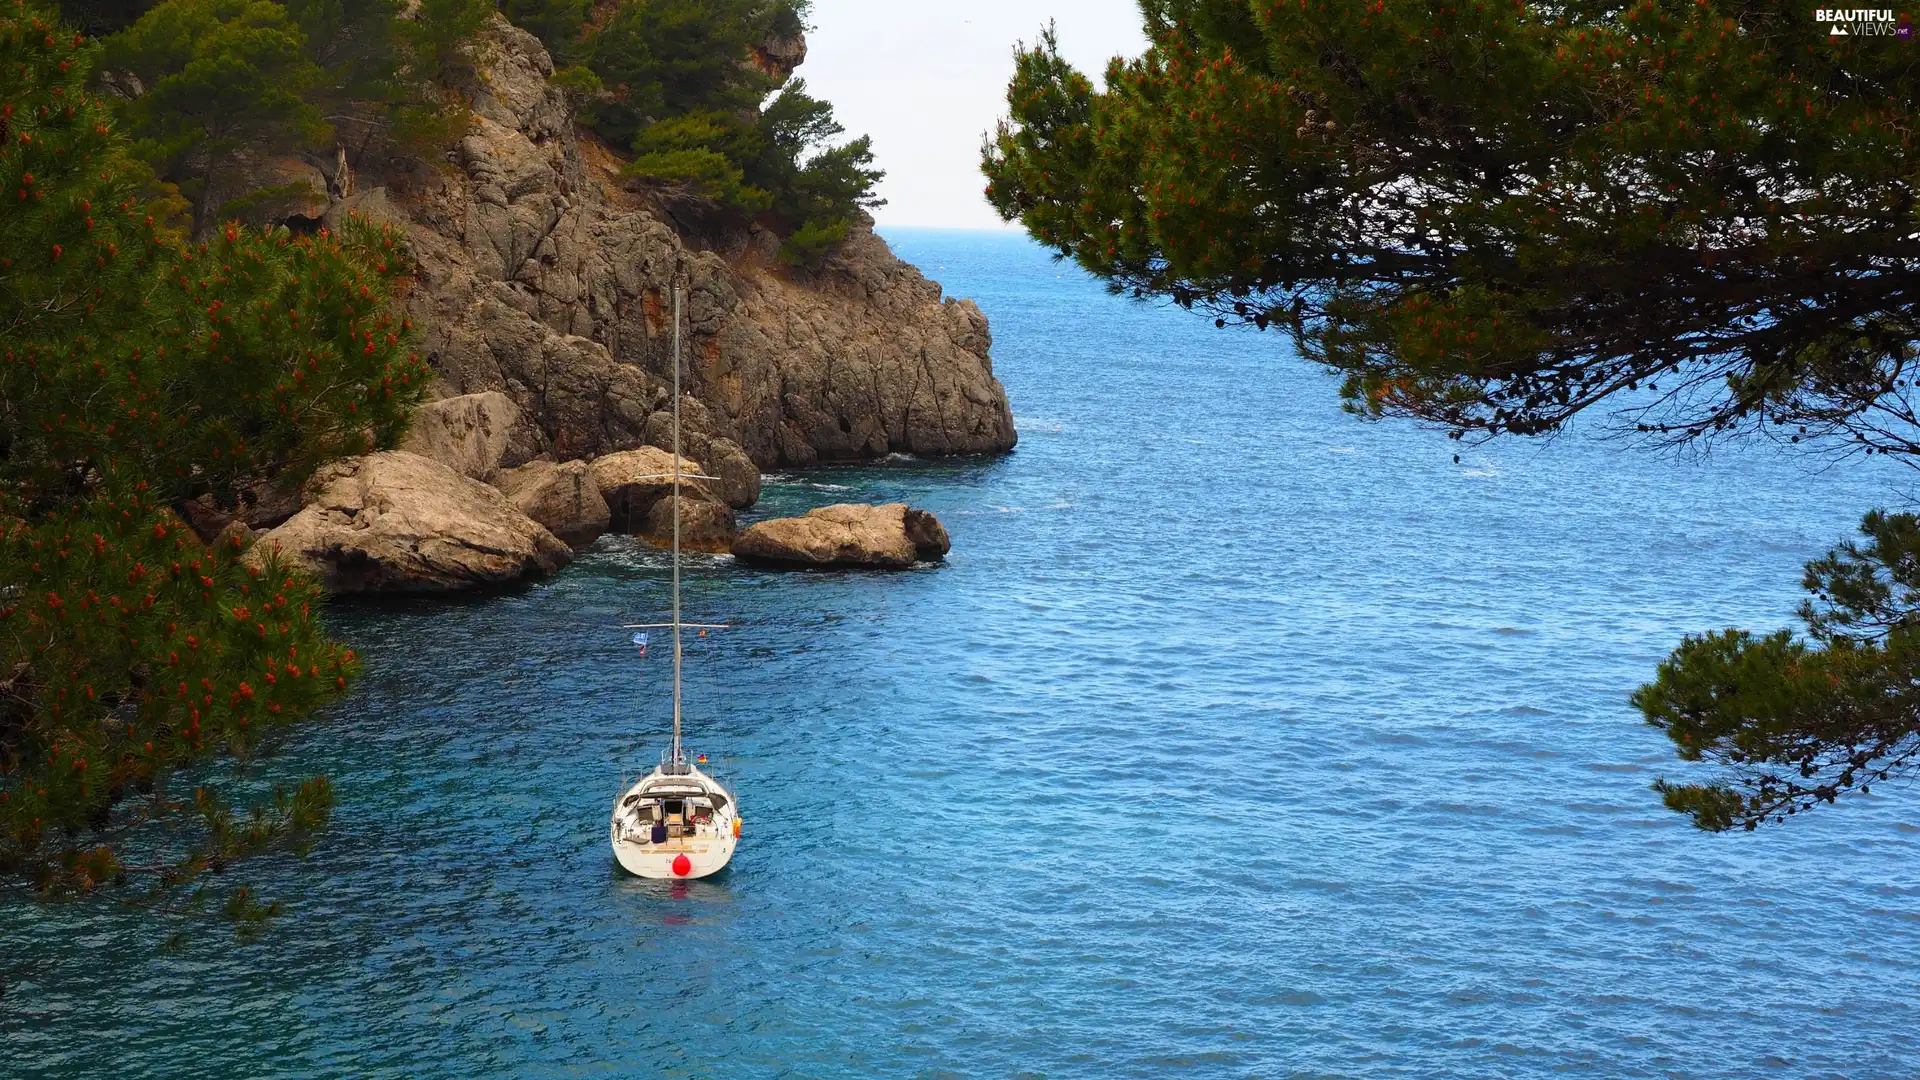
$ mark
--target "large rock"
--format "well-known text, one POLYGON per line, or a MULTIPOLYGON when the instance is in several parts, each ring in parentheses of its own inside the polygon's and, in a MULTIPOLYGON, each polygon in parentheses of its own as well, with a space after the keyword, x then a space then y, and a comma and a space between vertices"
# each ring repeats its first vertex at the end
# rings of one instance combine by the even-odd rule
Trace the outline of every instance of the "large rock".
POLYGON ((754 62, 762 71, 778 81, 784 82, 805 59, 808 47, 803 34, 787 36, 773 34, 766 41, 751 47, 751 55, 754 62))
MULTIPOLYGON (((673 494, 674 455, 654 447, 641 448, 604 455, 593 460, 589 465, 590 473, 610 510, 610 528, 618 532, 639 533, 647 531, 650 513, 655 503, 673 494)), ((721 502, 704 481, 692 478, 704 472, 699 463, 683 456, 679 459, 681 494, 690 499, 711 502, 721 502)))
POLYGON ((275 477, 261 481, 240 492, 239 517, 250 527, 256 530, 266 530, 278 526, 299 511, 302 506, 301 485, 292 478, 275 477))
MULTIPOLYGON (((741 446, 731 440, 687 430, 686 416, 682 418, 681 448, 683 454, 705 463, 705 472, 714 478, 707 486, 733 509, 748 509, 756 503, 760 495, 762 478, 759 470, 741 446)), ((644 429, 647 445, 669 451, 673 444, 671 412, 662 410, 650 416, 644 429)), ((703 427, 710 423, 709 414, 690 397, 683 412, 692 414, 703 427)))
POLYGON ((275 548, 316 575, 331 593, 444 592, 509 583, 556 570, 571 561, 571 550, 548 530, 513 507, 499 491, 425 457, 405 451, 391 451, 337 461, 319 469, 303 489, 307 505, 285 523, 260 537, 247 556, 254 559, 275 548))
POLYGON ((760 472, 743 448, 729 439, 715 437, 710 440, 701 459, 706 462, 707 472, 718 479, 711 483, 719 496, 733 509, 747 509, 756 504, 760 495, 762 480, 760 472))
POLYGON ((736 524, 731 509, 723 503, 683 496, 679 497, 668 496, 657 500, 648 511, 644 526, 639 532, 644 540, 661 547, 670 547, 672 543, 675 506, 680 509, 680 544, 683 550, 723 554, 731 550, 736 534, 736 524))
POLYGON ((464 476, 483 481, 489 481, 499 469, 523 465, 539 452, 540 432, 525 420, 522 410, 505 394, 498 391, 487 391, 426 402, 415 411, 409 431, 398 448, 438 461, 464 476))
POLYGON ((949 549, 946 531, 931 513, 896 503, 883 505, 839 504, 818 508, 801 517, 766 520, 747 528, 735 541, 731 550, 740 559, 789 565, 816 567, 844 566, 901 569, 918 561, 942 559, 949 549))
POLYGON ((536 460, 518 468, 502 471, 492 481, 514 507, 576 549, 586 546, 610 528, 610 511, 586 462, 572 461, 557 464, 546 460, 536 460))
MULTIPOLYGON (((648 443, 648 419, 666 404, 672 338, 670 286, 688 287, 685 390, 707 408, 703 418, 688 420, 688 434, 730 440, 759 468, 878 457, 893 452, 936 454, 998 452, 1013 446, 1016 434, 1004 391, 992 372, 987 320, 970 301, 956 301, 891 252, 864 221, 820 267, 790 270, 767 254, 778 238, 680 213, 622 176, 622 162, 599 143, 578 137, 565 93, 548 82, 554 63, 536 39, 496 17, 470 93, 471 123, 447 155, 388 168, 387 190, 354 195, 359 211, 403 214, 417 273, 406 305, 424 334, 425 353, 449 393, 503 392, 526 410, 555 459, 602 455, 648 443)), ((802 42, 769 43, 763 61, 778 73, 804 56, 802 42)), ((726 500, 740 506, 749 486, 742 471, 737 487, 730 472, 726 500)), ((690 436, 683 452, 706 458, 690 436)))

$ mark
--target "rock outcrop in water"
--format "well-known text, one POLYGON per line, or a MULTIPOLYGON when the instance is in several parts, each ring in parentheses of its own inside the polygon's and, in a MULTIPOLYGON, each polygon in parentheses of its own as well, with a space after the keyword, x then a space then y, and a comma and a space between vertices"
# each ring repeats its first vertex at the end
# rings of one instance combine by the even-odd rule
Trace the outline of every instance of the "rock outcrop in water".
POLYGON ((736 524, 731 509, 722 502, 695 498, 684 494, 658 499, 648 511, 643 526, 637 532, 655 546, 666 547, 671 546, 676 508, 680 519, 680 544, 684 550, 723 554, 731 551, 736 535, 736 524))
MULTIPOLYGON (((627 533, 646 533, 654 504, 673 495, 674 455, 650 446, 601 456, 590 463, 590 472, 611 512, 611 529, 627 533)), ((706 485, 710 482, 694 478, 705 472, 699 463, 683 456, 679 459, 680 493, 686 499, 725 505, 706 485)))
MULTIPOLYGON (((779 240, 756 225, 710 234, 676 229, 671 208, 623 186, 614 156, 575 129, 566 97, 547 81, 553 62, 535 38, 497 18, 473 93, 471 129, 448 156, 452 167, 416 166, 332 207, 331 216, 358 212, 404 225, 418 269, 408 306, 447 396, 497 391, 514 401, 537 431, 538 451, 559 459, 588 457, 665 442, 671 284, 688 287, 685 389, 701 407, 685 411, 686 451, 719 467, 732 454, 708 452, 708 440, 727 440, 744 462, 763 468, 878 457, 892 452, 943 454, 1005 451, 1016 441, 1007 399, 990 366, 988 322, 971 302, 951 300, 863 226, 816 271, 793 271, 772 258, 779 240)), ((797 64, 805 49, 783 46, 772 62, 797 64)))
POLYGON ((499 473, 493 482, 515 508, 542 525, 576 550, 591 543, 610 528, 610 510, 586 462, 577 461, 557 463, 546 460, 535 460, 523 466, 499 473))
POLYGON ((903 569, 919 561, 941 560, 951 548, 946 531, 933 514, 898 503, 880 505, 840 504, 817 508, 800 517, 774 519, 757 523, 741 533, 731 548, 736 557, 752 561, 803 567, 856 567, 903 569))
POLYGON ((275 548, 314 574, 331 593, 394 592, 444 592, 510 583, 553 572, 571 561, 572 551, 549 531, 519 511, 495 488, 460 474, 440 463, 407 451, 391 451, 336 461, 319 469, 303 489, 304 507, 284 523, 258 538, 249 558, 275 548))

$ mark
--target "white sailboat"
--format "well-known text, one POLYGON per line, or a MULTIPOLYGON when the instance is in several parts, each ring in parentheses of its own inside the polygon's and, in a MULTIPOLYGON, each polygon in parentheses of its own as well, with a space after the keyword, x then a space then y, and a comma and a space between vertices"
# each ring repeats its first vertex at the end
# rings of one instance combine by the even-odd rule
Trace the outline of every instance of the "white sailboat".
MULTIPOLYGON (((679 504, 676 500, 672 536, 672 622, 663 624, 635 624, 626 629, 671 628, 673 655, 673 728, 671 745, 650 773, 619 793, 612 808, 609 838, 617 861, 628 872, 646 878, 674 880, 707 877, 727 866, 741 833, 742 821, 734 795, 721 782, 686 760, 682 745, 682 629, 722 629, 714 624, 686 624, 681 621, 679 504)), ((677 501, 682 474, 680 468, 680 387, 682 292, 673 288, 673 473, 673 493, 677 501)))

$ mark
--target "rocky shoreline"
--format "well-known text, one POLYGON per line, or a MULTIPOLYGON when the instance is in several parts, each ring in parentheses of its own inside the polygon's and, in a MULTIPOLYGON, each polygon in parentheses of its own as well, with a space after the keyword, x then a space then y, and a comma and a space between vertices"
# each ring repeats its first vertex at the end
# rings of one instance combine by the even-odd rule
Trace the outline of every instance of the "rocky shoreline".
MULTIPOLYGON (((631 534, 665 547, 678 514, 683 549, 732 555, 757 564, 793 567, 899 569, 944 558, 951 546, 945 529, 931 513, 897 503, 878 506, 847 504, 818 508, 801 517, 772 519, 738 531, 724 478, 712 479, 700 462, 681 456, 679 494, 673 493, 673 454, 651 447, 615 452, 587 462, 537 459, 512 469, 499 468, 509 441, 498 438, 497 427, 474 425, 461 440, 414 438, 414 447, 338 460, 318 470, 302 488, 299 512, 253 540, 246 557, 257 565, 272 551, 311 573, 331 594, 449 592, 511 584, 552 573, 571 562, 574 551, 610 531, 631 534)), ((449 403, 484 414, 489 403, 449 399, 449 403)), ((245 525, 229 521, 221 530, 229 534, 245 525)))
MULTIPOLYGON (((733 515, 758 501, 761 469, 876 459, 897 451, 928 455, 1006 452, 1016 439, 1006 393, 992 371, 988 322, 972 301, 956 300, 892 253, 866 222, 817 268, 789 268, 774 258, 779 239, 757 224, 714 225, 621 178, 618 158, 577 128, 568 98, 548 81, 554 63, 536 38, 495 17, 470 90, 472 125, 440 162, 397 157, 377 184, 359 189, 322 177, 324 224, 358 214, 402 229, 415 270, 404 301, 436 376, 431 395, 399 448, 325 466, 295 492, 267 493, 242 516, 262 542, 309 566, 334 593, 447 590, 497 585, 551 572, 605 531, 663 540, 678 513, 686 548, 722 552, 779 565, 896 567, 946 552, 945 529, 910 525, 932 517, 897 505, 759 524, 739 535, 733 515), (671 470, 671 289, 686 293, 681 469, 715 478, 688 482, 677 501, 655 477, 671 470)), ((230 528, 219 514, 194 521, 204 534, 230 528)))

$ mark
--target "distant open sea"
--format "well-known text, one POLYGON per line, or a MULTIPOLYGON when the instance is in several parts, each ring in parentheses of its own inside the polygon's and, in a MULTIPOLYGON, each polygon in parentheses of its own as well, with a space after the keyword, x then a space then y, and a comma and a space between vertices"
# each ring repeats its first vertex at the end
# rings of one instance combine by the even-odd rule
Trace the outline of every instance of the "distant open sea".
POLYGON ((949 561, 900 574, 767 573, 708 556, 689 564, 689 617, 740 624, 689 649, 691 747, 712 755, 738 785, 746 837, 725 875, 692 884, 647 883, 618 873, 606 845, 606 811, 621 776, 655 759, 667 720, 667 651, 638 662, 618 623, 657 620, 667 609, 662 554, 610 537, 553 580, 490 599, 339 606, 330 621, 370 659, 354 694, 271 763, 262 779, 329 772, 340 799, 331 830, 309 859, 243 871, 292 908, 263 941, 243 945, 216 924, 167 952, 141 918, 110 906, 0 901, 0 1076, 20 1078, 1502 1077, 1907 1078, 1920 1073, 1920 789, 1891 787, 1754 835, 1708 836, 1658 806, 1652 779, 1693 775, 1625 701, 1686 631, 1789 624, 1802 562, 1849 532, 1867 507, 1905 504, 1907 474, 1861 463, 1831 468, 1767 445, 1676 457, 1578 435, 1460 449, 1436 432, 1343 416, 1332 377, 1292 357, 1283 337, 1218 331, 1198 316, 1122 301, 1015 234, 891 230, 897 252, 988 312, 1021 443, 1007 458, 886 463, 771 476, 757 517, 836 502, 903 500, 935 510, 953 535, 949 561))

